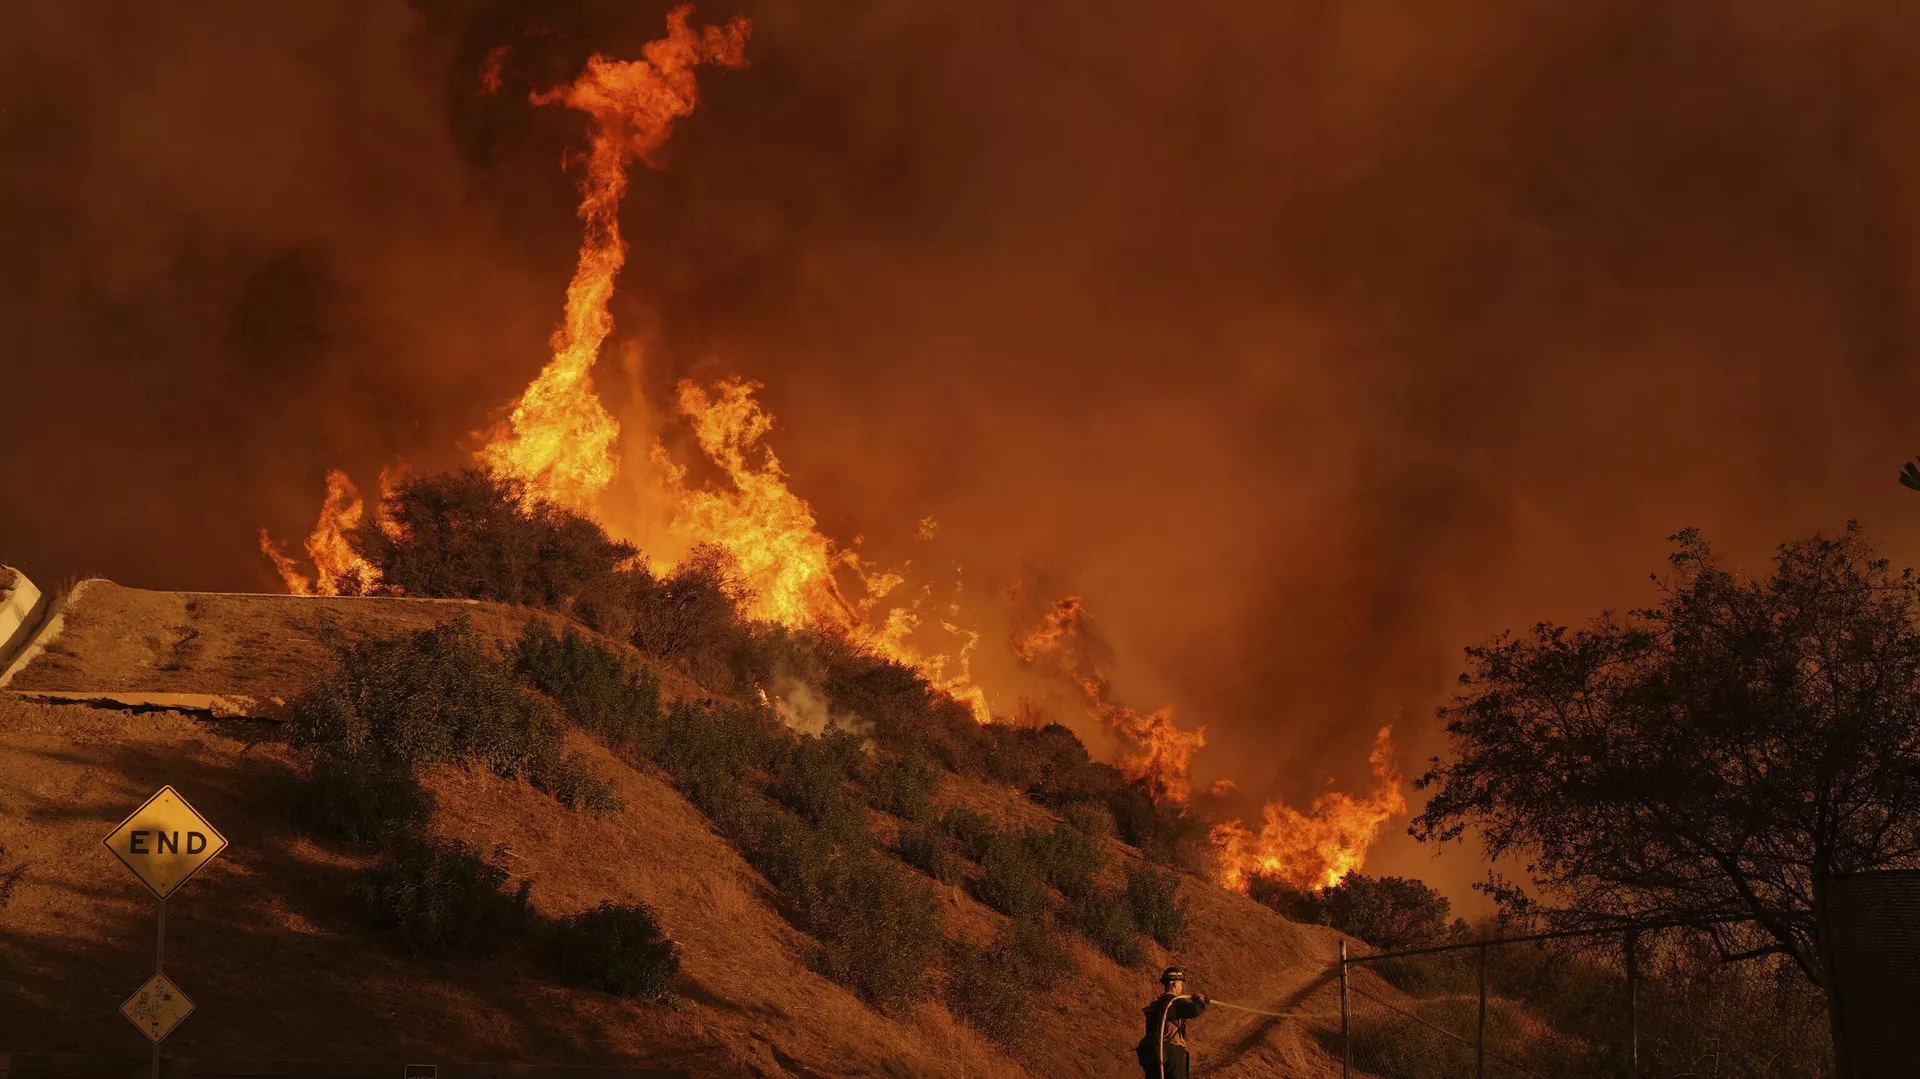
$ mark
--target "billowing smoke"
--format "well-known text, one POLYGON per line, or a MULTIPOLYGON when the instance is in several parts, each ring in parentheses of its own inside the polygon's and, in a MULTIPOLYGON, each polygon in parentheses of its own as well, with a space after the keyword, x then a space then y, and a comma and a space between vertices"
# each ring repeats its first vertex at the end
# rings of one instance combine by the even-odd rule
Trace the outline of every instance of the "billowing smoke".
MULTIPOLYGON (((827 531, 884 564, 939 568, 986 611, 1016 583, 1041 600, 1080 595, 1101 620, 1113 699, 1207 727, 1195 787, 1231 772, 1247 802, 1367 786, 1374 734, 1389 722, 1408 767, 1442 746, 1429 715, 1458 666, 1458 647, 1503 627, 1639 602, 1668 532, 1695 523, 1750 566, 1782 538, 1860 515, 1900 560, 1914 561, 1920 508, 1891 475, 1916 450, 1913 292, 1920 28, 1897 3, 1482 1, 1420 9, 1331 3, 938 4, 743 5, 698 13, 754 19, 748 68, 714 80, 652 169, 634 173, 620 222, 630 247, 599 372, 607 401, 671 402, 680 378, 758 380, 782 464, 827 531)), ((15 5, 0 44, 0 476, 0 555, 48 582, 88 572, 157 587, 277 588, 255 535, 305 536, 334 465, 366 487, 396 457, 424 471, 463 461, 543 364, 580 243, 576 186, 559 162, 586 130, 574 110, 534 107, 527 94, 571 81, 593 51, 626 58, 661 32, 664 4, 15 5)), ((1387 839, 1368 867, 1437 877, 1452 890, 1479 870, 1387 839)), ((983 685, 1030 677, 1006 649, 979 648, 971 661, 983 685)), ((1034 686, 1033 712, 1077 724, 1084 702, 1034 686)))

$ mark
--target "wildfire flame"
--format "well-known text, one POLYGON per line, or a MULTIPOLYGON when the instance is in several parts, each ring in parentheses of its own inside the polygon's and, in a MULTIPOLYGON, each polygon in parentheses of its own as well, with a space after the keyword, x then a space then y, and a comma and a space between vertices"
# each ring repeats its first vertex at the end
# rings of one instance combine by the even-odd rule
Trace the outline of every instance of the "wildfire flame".
MULTIPOLYGON (((721 481, 703 486, 656 441, 628 485, 641 496, 644 527, 613 518, 627 511, 605 498, 620 468, 620 426, 596 394, 591 373, 613 327, 609 303, 627 252, 617 219, 632 161, 655 164, 654 155, 697 102, 696 67, 741 68, 751 23, 737 16, 722 27, 692 28, 688 6, 668 14, 666 36, 643 47, 642 60, 622 62, 595 55, 573 83, 529 97, 534 104, 560 104, 588 113, 593 125, 580 180, 583 239, 549 360, 475 457, 481 465, 523 481, 529 499, 553 503, 596 520, 624 540, 646 530, 648 556, 677 553, 653 548, 652 539, 670 539, 684 554, 710 545, 724 551, 742 577, 745 615, 786 625, 833 630, 916 670, 986 723, 993 718, 984 689, 972 681, 971 661, 982 636, 962 622, 958 587, 942 618, 921 609, 932 593, 924 587, 908 602, 889 601, 907 578, 863 559, 858 538, 844 548, 823 534, 810 504, 791 489, 779 460, 765 441, 774 419, 753 397, 759 384, 733 377, 706 388, 683 380, 672 405, 721 481), (936 627, 959 644, 951 655, 917 645, 936 627), (655 522, 665 522, 665 537, 651 534, 655 522), (850 599, 847 578, 860 586, 850 599)), ((1379 786, 1365 798, 1334 792, 1316 799, 1306 814, 1272 802, 1258 834, 1236 821, 1214 830, 1226 885, 1244 890, 1251 875, 1268 873, 1305 887, 1328 887, 1359 866, 1383 822, 1405 810, 1389 729, 1381 730, 1371 759, 1379 786)), ((1191 758, 1205 744, 1204 729, 1183 730, 1166 706, 1143 715, 1121 703, 1088 646, 1085 603, 1077 596, 1059 600, 1032 631, 1009 640, 1010 651, 1024 665, 1048 659, 1084 699, 1088 713, 1121 741, 1120 768, 1162 797, 1183 803, 1191 799, 1191 758)), ((311 579, 261 531, 260 546, 294 595, 330 595, 377 585, 379 574, 346 542, 367 511, 346 473, 329 471, 327 498, 305 549, 316 570, 311 579)), ((833 719, 806 685, 759 687, 761 699, 807 726, 833 719)), ((504 48, 490 52, 480 78, 484 93, 499 90, 504 48)), ((932 541, 939 525, 930 516, 918 521, 917 540, 932 541)), ((394 477, 382 472, 383 502, 394 477)))
POLYGON ((749 616, 790 625, 823 625, 849 631, 861 621, 833 575, 834 566, 845 563, 830 540, 819 531, 811 506, 788 487, 778 457, 761 442, 774 421, 751 397, 759 385, 735 378, 720 382, 712 395, 688 380, 678 384, 677 410, 689 421, 701 450, 724 474, 729 484, 717 490, 688 487, 685 469, 671 459, 662 445, 654 448, 654 463, 664 476, 673 507, 673 530, 691 544, 712 543, 729 552, 753 595, 749 616))
MULTIPOLYGON (((481 464, 524 481, 528 495, 610 523, 600 503, 619 466, 619 426, 592 388, 591 371, 612 325, 608 303, 627 252, 617 224, 631 161, 648 162, 669 137, 674 120, 692 113, 697 100, 694 69, 702 63, 741 68, 751 25, 743 17, 694 33, 687 7, 669 14, 667 36, 644 47, 642 61, 618 63, 596 55, 570 86, 531 97, 536 104, 558 103, 587 112, 594 122, 578 210, 586 230, 562 323, 553 340, 554 357, 516 403, 503 429, 476 455, 481 464)), ((724 485, 697 488, 663 445, 655 444, 648 458, 652 474, 635 480, 666 505, 670 532, 685 552, 711 544, 727 552, 750 593, 746 615, 791 626, 815 626, 851 634, 887 656, 922 669, 934 683, 967 703, 982 723, 991 718, 984 692, 969 680, 969 640, 956 661, 916 652, 908 642, 914 627, 892 616, 877 629, 868 619, 869 610, 903 581, 902 575, 870 567, 854 549, 841 549, 820 531, 810 505, 790 489, 776 454, 762 442, 774 420, 752 397, 758 385, 738 378, 723 380, 710 391, 685 380, 677 388, 675 411, 688 422, 700 450, 724 474, 724 485), (836 574, 841 570, 857 577, 865 596, 851 603, 836 574)), ((931 518, 920 531, 931 536, 931 518)))
POLYGON ((273 563, 290 593, 296 595, 339 595, 344 591, 358 593, 376 585, 381 577, 378 569, 357 554, 348 542, 346 534, 360 527, 365 515, 365 507, 359 491, 345 472, 334 468, 327 473, 327 494, 314 529, 304 546, 315 568, 315 577, 309 578, 301 572, 292 558, 281 551, 263 527, 259 534, 260 549, 273 563))
POLYGON ((1184 803, 1191 798, 1190 770, 1193 754, 1205 744, 1204 727, 1188 731, 1177 726, 1169 706, 1143 715, 1116 700, 1109 680, 1081 644, 1086 633, 1084 600, 1072 595, 1056 602, 1032 632, 1014 637, 1008 644, 1015 658, 1028 665, 1043 656, 1054 656, 1063 672, 1081 692, 1091 715, 1120 738, 1123 748, 1117 765, 1130 779, 1143 780, 1160 797, 1184 803))
POLYGON ((653 165, 653 155, 669 138, 674 121, 691 113, 698 99, 694 69, 702 63, 736 69, 745 66, 744 50, 752 25, 737 15, 724 28, 708 26, 697 32, 690 26, 691 7, 681 6, 668 13, 667 36, 644 45, 640 61, 613 61, 595 53, 573 84, 530 96, 535 104, 559 103, 589 113, 594 125, 581 182, 582 200, 578 212, 586 231, 566 300, 564 320, 551 339, 554 356, 514 406, 504 428, 477 456, 483 465, 524 481, 528 495, 591 516, 617 468, 619 426, 594 393, 591 372, 613 323, 608 304, 627 252, 618 224, 618 209, 627 186, 627 164, 636 159, 653 165))
POLYGON ((1222 884, 1244 892, 1254 876, 1270 876, 1297 888, 1315 890, 1332 887, 1363 864, 1367 852, 1385 822, 1407 810, 1390 727, 1384 727, 1377 733, 1370 761, 1377 784, 1369 795, 1359 798, 1343 792, 1327 792, 1314 800, 1305 814, 1277 800, 1265 806, 1263 823, 1257 834, 1238 821, 1215 826, 1212 834, 1222 869, 1222 884))

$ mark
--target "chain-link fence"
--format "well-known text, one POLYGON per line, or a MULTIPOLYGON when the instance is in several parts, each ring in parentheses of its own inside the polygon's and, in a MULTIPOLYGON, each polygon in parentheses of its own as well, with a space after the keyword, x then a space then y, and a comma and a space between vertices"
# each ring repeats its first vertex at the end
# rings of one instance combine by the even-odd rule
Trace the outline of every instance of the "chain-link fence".
POLYGON ((1520 935, 1489 932, 1430 947, 1364 954, 1342 941, 1337 966, 1340 1018, 1334 1049, 1344 1076, 1377 1079, 1444 1079, 1533 1076, 1572 1079, 1834 1079, 1910 1079, 1920 1071, 1920 870, 1883 870, 1826 877, 1822 921, 1800 927, 1819 938, 1818 955, 1808 960, 1832 987, 1832 997, 1781 951, 1778 942, 1748 917, 1728 917, 1520 935), (1834 1030, 1842 1030, 1844 1049, 1836 1054, 1834 1030))
MULTIPOLYGON (((1418 1079, 1450 1077, 1557 1077, 1581 1073, 1568 1069, 1569 1060, 1619 1048, 1615 1046, 1542 1045, 1543 1040, 1563 1041, 1527 1005, 1518 1002, 1543 976, 1537 965, 1552 958, 1540 947, 1546 939, 1507 939, 1372 955, 1343 955, 1342 1053, 1346 1074, 1418 1079)), ((1622 963, 1609 964, 1591 947, 1578 965, 1581 993, 1597 1002, 1616 998, 1618 1016, 1627 1016, 1630 993, 1622 963)), ((1558 975, 1572 990, 1574 964, 1565 962, 1558 975)))
POLYGON ((1346 1075, 1396 1079, 1449 1079, 1538 1076, 1553 1079, 1637 1079, 1649 1076, 1759 1077, 1832 1075, 1825 997, 1794 968, 1776 961, 1721 963, 1722 951, 1748 930, 1729 924, 1716 942, 1697 930, 1661 924, 1617 929, 1507 936, 1389 953, 1341 955, 1342 1016, 1337 1051, 1346 1075))

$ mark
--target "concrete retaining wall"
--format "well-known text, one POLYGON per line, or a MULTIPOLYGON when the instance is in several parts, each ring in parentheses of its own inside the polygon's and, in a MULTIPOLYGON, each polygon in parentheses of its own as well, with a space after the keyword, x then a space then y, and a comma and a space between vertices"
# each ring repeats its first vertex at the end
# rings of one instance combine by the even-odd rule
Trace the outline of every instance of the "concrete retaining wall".
POLYGON ((0 593, 0 672, 6 672, 18 654, 33 636, 44 616, 48 601, 30 579, 11 567, 5 567, 13 572, 12 586, 0 593))

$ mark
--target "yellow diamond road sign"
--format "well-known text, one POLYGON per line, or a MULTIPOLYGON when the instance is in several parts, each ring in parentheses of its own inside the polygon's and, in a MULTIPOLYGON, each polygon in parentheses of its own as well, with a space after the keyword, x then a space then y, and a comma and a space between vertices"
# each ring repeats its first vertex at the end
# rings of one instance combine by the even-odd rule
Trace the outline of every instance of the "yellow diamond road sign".
POLYGON ((162 1041, 183 1020, 194 1010, 195 1004, 162 973, 157 973, 120 1007, 123 1014, 155 1043, 162 1041))
POLYGON ((227 841, 170 786, 164 786, 102 841, 158 898, 164 899, 225 848, 227 841))

